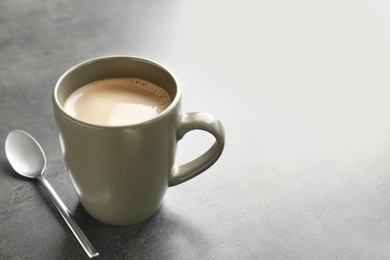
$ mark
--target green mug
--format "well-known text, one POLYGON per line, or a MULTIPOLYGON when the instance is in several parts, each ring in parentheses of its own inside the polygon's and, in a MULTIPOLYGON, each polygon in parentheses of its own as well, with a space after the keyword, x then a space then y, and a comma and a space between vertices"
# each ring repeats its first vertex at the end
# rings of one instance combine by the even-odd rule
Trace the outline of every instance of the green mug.
POLYGON ((53 106, 61 147, 71 180, 80 201, 83 206, 89 214, 101 222, 114 225, 126 225, 138 223, 148 218, 155 213, 161 204, 168 187, 180 184, 196 176, 206 170, 218 160, 224 148, 225 139, 223 126, 218 119, 208 113, 181 113, 181 89, 171 74, 164 67, 150 60, 127 56, 109 56, 97 58, 80 63, 64 73, 58 81, 53 92, 53 106), (85 123, 67 114, 63 107, 65 101, 75 90, 91 82, 111 78, 139 78, 150 82, 164 89, 172 99, 172 103, 163 111, 153 118, 141 123, 121 126, 104 126, 85 123), (188 132, 195 129, 203 130, 212 134, 215 138, 215 142, 206 152, 195 159, 183 165, 175 165, 175 159, 178 141, 188 132))

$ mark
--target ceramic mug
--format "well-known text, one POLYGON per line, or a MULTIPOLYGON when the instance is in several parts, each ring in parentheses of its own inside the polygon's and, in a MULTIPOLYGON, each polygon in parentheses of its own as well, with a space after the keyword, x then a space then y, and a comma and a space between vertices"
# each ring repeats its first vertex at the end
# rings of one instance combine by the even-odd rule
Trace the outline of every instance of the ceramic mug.
POLYGON ((75 66, 63 74, 56 84, 53 93, 53 103, 55 118, 59 134, 61 147, 71 180, 80 201, 88 213, 101 222, 114 225, 125 225, 138 223, 150 217, 159 207, 168 188, 186 181, 203 172, 217 161, 224 149, 224 128, 218 119, 208 113, 181 113, 181 89, 171 74, 162 66, 152 61, 136 57, 122 56, 110 56, 89 60, 75 66), (67 114, 63 108, 64 103, 69 95, 82 86, 95 81, 110 78, 138 78, 148 81, 165 89, 172 99, 172 103, 162 112, 150 120, 137 124, 121 126, 104 126, 89 124, 78 120, 67 114), (205 153, 193 160, 183 165, 175 165, 175 157, 178 141, 188 132, 195 129, 203 130, 212 134, 215 138, 214 144, 205 153))

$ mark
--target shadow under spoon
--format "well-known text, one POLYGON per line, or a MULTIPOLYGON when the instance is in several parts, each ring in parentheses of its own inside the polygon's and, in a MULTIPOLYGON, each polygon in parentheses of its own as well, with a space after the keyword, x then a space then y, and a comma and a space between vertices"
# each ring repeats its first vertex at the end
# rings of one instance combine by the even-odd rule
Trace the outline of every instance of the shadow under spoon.
POLYGON ((70 229, 90 259, 100 255, 90 242, 76 222, 65 205, 61 200, 49 183, 43 176, 46 166, 46 158, 44 152, 39 144, 32 136, 25 132, 20 130, 14 130, 7 136, 5 144, 5 150, 8 160, 15 171, 24 177, 37 179, 42 186, 45 192, 59 211, 70 229))

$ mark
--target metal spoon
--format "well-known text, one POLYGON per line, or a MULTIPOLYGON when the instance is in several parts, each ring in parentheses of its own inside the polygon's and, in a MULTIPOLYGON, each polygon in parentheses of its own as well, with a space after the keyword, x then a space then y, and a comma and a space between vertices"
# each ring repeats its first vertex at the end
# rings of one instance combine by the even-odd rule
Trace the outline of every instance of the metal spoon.
POLYGON ((90 259, 91 258, 97 257, 99 254, 93 246, 75 221, 65 205, 58 196, 47 180, 43 176, 46 166, 46 160, 44 152, 39 144, 32 136, 25 132, 20 130, 14 130, 6 137, 5 148, 6 155, 11 165, 16 172, 25 177, 37 179, 48 196, 57 208, 80 244, 90 259))

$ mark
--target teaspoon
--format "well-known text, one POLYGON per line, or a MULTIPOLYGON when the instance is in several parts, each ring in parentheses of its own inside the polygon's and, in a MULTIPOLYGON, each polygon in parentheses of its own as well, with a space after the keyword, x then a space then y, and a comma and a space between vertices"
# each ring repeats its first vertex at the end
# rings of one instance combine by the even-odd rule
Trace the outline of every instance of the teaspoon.
POLYGON ((61 200, 47 180, 43 176, 46 166, 46 158, 44 152, 39 144, 32 136, 25 132, 20 130, 14 130, 6 137, 5 148, 6 155, 11 165, 16 172, 25 177, 30 178, 37 179, 43 188, 43 189, 59 211, 69 227, 89 258, 97 257, 99 254, 90 242, 76 222, 65 205, 61 200))

